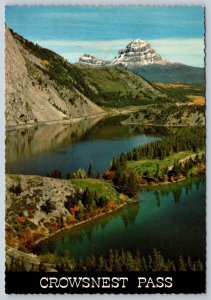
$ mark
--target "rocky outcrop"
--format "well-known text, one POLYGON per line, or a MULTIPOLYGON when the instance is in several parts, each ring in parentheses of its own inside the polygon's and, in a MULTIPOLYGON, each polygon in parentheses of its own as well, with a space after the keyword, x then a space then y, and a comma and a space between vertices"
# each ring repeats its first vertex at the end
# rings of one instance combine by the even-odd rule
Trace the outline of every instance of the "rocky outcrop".
POLYGON ((158 107, 152 107, 147 110, 141 110, 137 112, 131 114, 129 118, 122 122, 122 124, 137 124, 145 126, 151 125, 174 126, 205 126, 205 116, 204 107, 196 106, 195 107, 191 106, 185 106, 180 107, 174 106, 168 106, 161 109, 158 107))
POLYGON ((6 271, 13 272, 38 272, 42 271, 51 272, 57 272, 53 265, 46 263, 41 263, 38 256, 34 254, 31 254, 25 253, 14 248, 6 246, 6 258, 5 263, 6 267, 6 271))
POLYGON ((68 87, 63 86, 62 88, 58 90, 55 84, 48 75, 49 62, 33 55, 26 47, 24 49, 24 39, 20 42, 11 32, 6 26, 5 37, 5 83, 6 109, 5 113, 7 126, 22 124, 67 120, 71 118, 81 117, 103 113, 103 109, 99 107, 95 104, 78 90, 72 86, 68 87))
POLYGON ((76 194, 76 191, 70 181, 45 177, 29 175, 7 175, 6 178, 5 222, 6 240, 7 245, 25 252, 31 249, 34 245, 36 241, 70 225, 72 220, 70 213, 65 207, 65 202, 68 196, 76 194))

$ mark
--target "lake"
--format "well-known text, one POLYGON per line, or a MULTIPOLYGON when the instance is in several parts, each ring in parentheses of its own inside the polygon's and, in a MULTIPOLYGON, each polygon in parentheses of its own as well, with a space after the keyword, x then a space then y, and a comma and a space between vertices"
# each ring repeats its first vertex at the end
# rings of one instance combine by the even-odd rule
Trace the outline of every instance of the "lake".
MULTIPOLYGON (((68 249, 73 256, 80 258, 93 254, 97 255, 106 254, 110 248, 115 249, 122 249, 134 251, 139 248, 143 254, 151 253, 154 248, 159 249, 165 256, 175 258, 181 254, 185 256, 189 255, 193 258, 205 260, 205 181, 201 178, 189 178, 188 180, 175 184, 170 184, 154 188, 140 190, 138 203, 128 206, 101 218, 96 219, 78 227, 61 232, 41 243, 40 253, 55 252, 59 255, 63 255, 64 251, 68 249)), ((113 157, 117 156, 122 152, 158 139, 167 134, 169 130, 176 131, 176 127, 169 129, 162 127, 125 126, 120 123, 126 116, 87 119, 75 124, 58 124, 34 128, 9 131, 6 135, 6 173, 15 173, 45 175, 56 168, 61 170, 64 178, 67 172, 83 168, 87 170, 91 160, 96 172, 103 173, 109 166, 113 157)))
POLYGON ((7 132, 6 137, 6 173, 12 173, 45 175, 56 169, 61 169, 64 178, 68 171, 72 172, 80 168, 87 169, 91 160, 97 173, 103 174, 103 171, 109 167, 113 157, 118 156, 121 152, 130 150, 137 146, 142 145, 160 138, 162 134, 157 132, 153 129, 134 126, 127 126, 119 124, 121 119, 126 117, 115 117, 103 119, 87 119, 72 125, 62 124, 43 126, 36 128, 17 130, 7 132))
POLYGON ((109 249, 123 249, 135 252, 138 248, 144 256, 152 252, 154 248, 160 250, 162 254, 169 258, 176 258, 182 255, 185 257, 189 256, 194 259, 205 259, 205 181, 201 178, 190 178, 182 182, 148 189, 142 189, 139 194, 139 202, 112 213, 71 229, 62 231, 50 238, 41 242, 40 246, 39 253, 45 253, 52 252, 62 256, 67 249, 71 255, 77 258, 83 258, 93 254, 97 256, 106 255, 109 249))

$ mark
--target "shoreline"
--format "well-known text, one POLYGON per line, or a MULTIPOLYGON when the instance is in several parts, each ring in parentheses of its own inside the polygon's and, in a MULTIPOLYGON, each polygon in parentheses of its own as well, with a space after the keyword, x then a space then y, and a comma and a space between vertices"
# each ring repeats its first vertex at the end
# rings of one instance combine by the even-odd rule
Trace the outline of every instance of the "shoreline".
POLYGON ((55 235, 63 231, 68 230, 75 228, 84 224, 92 221, 98 218, 108 215, 121 209, 122 208, 126 207, 127 205, 131 205, 136 203, 139 201, 136 199, 137 200, 133 199, 129 200, 124 203, 123 203, 117 207, 111 210, 104 212, 101 213, 93 217, 86 220, 81 221, 68 227, 64 228, 62 228, 58 230, 53 233, 52 233, 45 237, 39 239, 33 244, 36 246, 38 246, 39 243, 54 236, 55 235))
MULTIPOLYGON (((68 230, 75 228, 84 224, 92 221, 96 219, 110 214, 117 211, 122 208, 126 207, 127 205, 131 205, 137 203, 139 201, 136 196, 136 199, 132 199, 127 201, 114 209, 109 211, 103 212, 93 217, 86 220, 81 221, 75 224, 65 228, 62 228, 53 233, 48 236, 39 239, 35 242, 35 246, 36 246, 41 242, 47 239, 52 237, 57 234, 63 231, 68 230)), ((196 176, 196 177, 201 175, 195 174, 194 176, 184 177, 176 181, 172 182, 163 182, 157 183, 152 185, 144 184, 143 185, 139 184, 140 189, 145 188, 150 188, 148 189, 154 188, 158 188, 156 187, 172 184, 176 184, 186 180, 192 177, 196 176)))
MULTIPOLYGON (((135 198, 132 198, 121 204, 117 207, 111 210, 104 212, 99 213, 99 214, 85 220, 76 223, 64 228, 60 228, 60 229, 46 236, 40 238, 35 241, 33 247, 35 251, 33 250, 29 252, 24 252, 26 251, 19 250, 26 254, 29 253, 39 256, 39 253, 36 252, 36 248, 37 248, 42 241, 52 238, 56 235, 63 231, 67 231, 76 228, 85 224, 89 222, 91 222, 97 219, 116 212, 117 211, 130 205, 132 205, 139 202, 137 195, 135 198)), ((160 183, 152 185, 139 185, 140 189, 140 191, 145 188, 147 189, 151 189, 156 188, 167 185, 179 183, 188 179, 194 177, 200 176, 199 174, 195 174, 194 176, 184 177, 174 182, 168 182, 160 183)), ((11 247, 13 248, 18 250, 17 248, 11 247)), ((200 175, 204 177, 204 173, 203 175, 200 175)))
MULTIPOLYGON (((63 120, 54 120, 38 122, 34 122, 22 124, 8 125, 5 126, 5 131, 7 132, 15 130, 27 129, 32 128, 37 128, 41 126, 45 126, 57 124, 67 125, 68 124, 74 124, 86 119, 90 119, 95 118, 99 116, 111 116, 126 115, 137 111, 140 109, 130 109, 130 108, 122 110, 123 111, 114 108, 114 109, 109 110, 105 110, 104 112, 91 115, 83 116, 79 116, 74 118, 63 120)), ((173 125, 169 124, 142 124, 139 122, 127 122, 123 121, 122 120, 121 125, 136 125, 148 127, 172 127, 176 128, 176 127, 180 128, 183 127, 203 127, 204 125, 177 124, 173 125)))
MULTIPOLYGON (((170 184, 175 184, 185 180, 191 178, 191 176, 187 177, 184 177, 176 181, 170 182, 169 181, 165 182, 161 182, 150 185, 148 184, 139 184, 139 187, 143 188, 145 187, 150 188, 157 187, 170 184)), ((194 176, 198 176, 197 174, 194 176)))
POLYGON ((44 126, 56 124, 65 124, 63 125, 70 124, 74 124, 81 121, 85 119, 90 119, 95 118, 99 116, 109 116, 126 115, 130 113, 132 113, 139 110, 140 108, 141 107, 133 108, 130 107, 122 109, 113 108, 104 108, 103 112, 90 115, 80 116, 68 119, 62 120, 53 120, 37 122, 33 122, 21 124, 7 125, 5 126, 6 132, 15 130, 32 128, 36 128, 40 126, 44 126))
MULTIPOLYGON (((81 221, 75 224, 65 228, 62 228, 58 230, 53 233, 49 234, 49 235, 39 239, 34 243, 35 249, 39 244, 39 243, 43 241, 53 237, 55 235, 63 231, 67 230, 67 231, 75 228, 85 224, 94 220, 98 218, 103 217, 119 210, 130 205, 132 205, 139 202, 139 201, 136 196, 136 199, 132 198, 134 199, 129 200, 112 210, 111 210, 104 212, 101 213, 93 217, 86 220, 81 221)), ((160 186, 171 184, 176 184, 186 180, 194 176, 189 176, 191 177, 184 177, 174 182, 168 182, 160 183, 153 185, 139 185, 141 191, 142 188, 147 188, 151 189, 156 188, 160 186)), ((37 255, 40 255, 35 252, 31 252, 37 255)), ((195 177, 196 176, 201 176, 196 174, 195 177)))
POLYGON ((198 125, 182 124, 178 125, 180 124, 175 125, 167 124, 142 124, 139 122, 127 122, 121 121, 123 122, 119 122, 123 125, 137 125, 145 127, 175 127, 173 128, 177 127, 179 128, 188 127, 203 127, 206 125, 198 125))
POLYGON ((181 182, 193 177, 197 177, 202 176, 206 177, 206 175, 205 174, 201 174, 197 173, 195 174, 191 175, 193 176, 183 177, 175 181, 171 182, 168 181, 164 182, 155 183, 151 185, 147 184, 139 184, 139 187, 142 188, 150 188, 157 187, 165 185, 174 184, 181 182))
POLYGON ((107 111, 104 111, 104 112, 96 114, 84 116, 81 116, 69 119, 63 120, 54 120, 39 122, 28 123, 24 124, 8 125, 5 126, 6 132, 15 130, 32 128, 36 128, 40 126, 44 126, 56 124, 65 124, 63 125, 70 124, 74 124, 81 121, 85 119, 90 119, 105 115, 105 116, 109 114, 107 111))

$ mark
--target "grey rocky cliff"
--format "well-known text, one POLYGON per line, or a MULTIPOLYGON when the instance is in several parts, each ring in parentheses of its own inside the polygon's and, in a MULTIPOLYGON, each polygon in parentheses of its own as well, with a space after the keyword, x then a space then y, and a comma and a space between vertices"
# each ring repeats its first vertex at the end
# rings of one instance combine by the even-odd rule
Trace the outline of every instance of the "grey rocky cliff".
POLYGON ((103 113, 103 110, 91 101, 75 88, 69 89, 64 87, 59 94, 54 83, 46 76, 44 72, 47 67, 43 64, 41 60, 26 50, 20 42, 14 38, 9 29, 6 26, 5 37, 5 88, 6 108, 5 113, 7 126, 30 124, 41 122, 46 122, 67 120, 73 118, 81 117, 103 113), (66 99, 72 99, 75 101, 69 101, 66 99))

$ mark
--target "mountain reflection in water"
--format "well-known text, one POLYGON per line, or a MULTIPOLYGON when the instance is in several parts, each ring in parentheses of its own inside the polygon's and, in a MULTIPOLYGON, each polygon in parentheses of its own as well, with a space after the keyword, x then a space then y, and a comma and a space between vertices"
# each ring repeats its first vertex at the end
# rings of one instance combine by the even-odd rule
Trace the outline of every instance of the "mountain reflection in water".
POLYGON ((55 151, 59 148, 62 148, 81 139, 86 133, 89 129, 102 119, 102 116, 97 118, 90 118, 82 120, 79 122, 71 124, 63 124, 61 123, 49 125, 30 128, 8 131, 6 134, 6 161, 9 162, 21 160, 34 156, 41 153, 50 153, 55 151))
POLYGON ((6 173, 13 173, 43 175, 50 173, 55 169, 61 170, 64 178, 68 172, 72 172, 80 168, 88 169, 90 161, 92 161, 96 172, 101 173, 108 168, 113 157, 117 156, 123 151, 128 151, 137 146, 142 145, 157 139, 162 135, 153 128, 147 128, 135 126, 129 126, 121 125, 120 121, 124 116, 105 118, 100 117, 96 118, 88 118, 74 124, 62 124, 43 126, 35 128, 16 130, 7 132, 6 137, 6 173))

